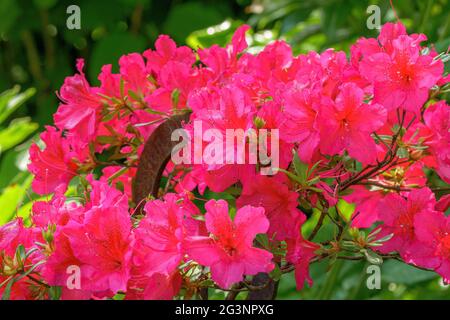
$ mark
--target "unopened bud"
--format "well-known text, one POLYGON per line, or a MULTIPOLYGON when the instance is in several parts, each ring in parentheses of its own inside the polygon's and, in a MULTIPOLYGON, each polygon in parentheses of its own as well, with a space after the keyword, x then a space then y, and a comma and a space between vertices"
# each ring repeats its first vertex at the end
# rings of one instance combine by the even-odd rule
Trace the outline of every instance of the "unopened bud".
POLYGON ((410 152, 409 157, 410 155, 410 159, 415 161, 420 160, 423 156, 423 150, 412 150, 414 151, 410 152))
POLYGON ((4 265, 1 271, 2 271, 1 273, 5 276, 11 276, 16 274, 17 272, 17 270, 8 265, 4 265))
POLYGON ((358 238, 359 234, 359 229, 354 227, 353 227, 349 229, 349 233, 351 237, 355 239, 358 238))
POLYGON ((256 128, 259 129, 263 128, 265 125, 266 124, 264 119, 263 119, 259 117, 255 117, 253 120, 253 122, 256 128))

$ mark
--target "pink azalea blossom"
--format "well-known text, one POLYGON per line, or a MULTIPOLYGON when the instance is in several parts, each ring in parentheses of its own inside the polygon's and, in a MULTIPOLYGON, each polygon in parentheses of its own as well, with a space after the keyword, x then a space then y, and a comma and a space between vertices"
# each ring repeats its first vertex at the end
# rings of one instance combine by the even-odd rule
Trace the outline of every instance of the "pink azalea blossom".
POLYGON ((124 83, 124 90, 131 91, 136 95, 142 97, 149 93, 154 87, 153 85, 147 78, 148 75, 145 68, 145 63, 143 57, 139 54, 134 53, 122 56, 119 61, 121 79, 124 83))
POLYGON ((183 63, 187 65, 192 65, 195 61, 195 56, 193 52, 189 47, 183 46, 177 48, 176 44, 169 36, 165 35, 160 35, 157 40, 155 44, 156 51, 150 50, 145 51, 143 55, 147 60, 147 67, 150 72, 154 72, 158 74, 163 66, 170 61, 178 61, 183 63))
POLYGON ((91 87, 87 81, 83 72, 84 62, 83 58, 77 61, 77 69, 79 73, 71 77, 66 78, 59 94, 62 102, 54 116, 56 126, 61 130, 65 129, 69 130, 84 141, 89 141, 95 133, 99 122, 99 114, 101 107, 101 99, 98 93, 98 89, 91 87))
POLYGON ((437 168, 437 172, 445 182, 450 183, 450 108, 445 101, 441 101, 430 106, 425 110, 424 115, 425 124, 431 132, 431 134, 426 141, 426 145, 430 147, 432 153, 436 159, 437 168))
POLYGON ((436 204, 435 208, 437 211, 446 212, 447 210, 450 206, 450 194, 448 194, 443 196, 442 196, 436 204))
POLYGON ((115 188, 110 186, 106 181, 98 180, 94 180, 92 175, 90 175, 86 178, 91 183, 88 201, 85 206, 85 209, 88 210, 92 208, 103 208, 118 207, 122 212, 128 211, 128 196, 115 188))
POLYGON ((304 214, 297 208, 298 204, 298 193, 290 191, 287 185, 281 182, 276 179, 258 175, 257 177, 245 184, 241 196, 237 199, 236 204, 238 208, 248 205, 255 207, 264 207, 266 215, 270 222, 268 233, 271 238, 274 234, 276 240, 284 240, 287 238, 295 238, 298 231, 295 224, 298 219, 305 220, 304 214))
POLYGON ((416 236, 420 244, 415 246, 413 262, 414 263, 420 266, 433 269, 442 276, 445 282, 450 283, 450 218, 445 216, 442 212, 433 211, 431 212, 421 212, 416 215, 414 223, 416 236))
POLYGON ((384 197, 383 192, 379 191, 369 191, 366 187, 362 186, 355 186, 351 188, 354 191, 350 195, 343 197, 347 202, 356 204, 354 214, 352 218, 352 226, 359 228, 368 228, 374 224, 375 222, 379 220, 379 212, 378 207, 381 201, 384 197))
POLYGON ((135 230, 136 242, 135 249, 134 263, 140 267, 141 272, 150 276, 154 274, 159 273, 166 275, 171 274, 182 260, 185 254, 185 249, 183 243, 185 237, 197 234, 198 230, 198 223, 191 216, 199 212, 192 211, 192 207, 187 200, 181 199, 176 194, 168 194, 164 196, 164 201, 158 200, 148 202, 145 206, 146 217, 140 221, 139 227, 135 230))
POLYGON ((82 219, 84 214, 84 208, 76 203, 74 202, 70 203, 66 203, 66 198, 63 194, 56 192, 52 199, 49 201, 38 201, 33 203, 32 212, 32 220, 35 226, 45 228, 50 224, 61 226, 66 225, 71 218, 78 221, 82 219))
MULTIPOLYGON (((408 35, 402 23, 387 23, 376 38, 361 38, 351 48, 351 55, 332 49, 295 56, 290 45, 282 40, 273 41, 259 50, 249 49, 246 37, 249 25, 239 27, 226 47, 197 48, 179 47, 167 35, 160 36, 151 50, 123 55, 118 62, 119 72, 113 73, 113 65, 104 65, 98 77, 100 86, 90 86, 83 72, 84 60, 77 61, 77 74, 66 78, 59 94, 61 102, 54 116, 55 127, 46 127, 39 143, 31 145, 29 171, 35 176, 31 186, 35 193, 48 195, 48 199, 35 199, 29 219, 18 218, 0 227, 0 284, 8 281, 13 258, 20 244, 32 252, 26 259, 25 270, 36 264, 31 278, 24 277, 12 285, 11 299, 50 298, 48 286, 61 288, 61 299, 110 299, 120 292, 128 299, 157 299, 190 298, 212 280, 222 289, 227 289, 253 275, 272 272, 276 262, 282 269, 294 267, 297 290, 313 282, 308 268, 312 262, 354 252, 334 252, 337 235, 333 234, 317 243, 304 239, 301 230, 307 218, 303 212, 336 206, 341 198, 355 205, 354 217, 344 226, 340 239, 351 240, 355 236, 344 227, 377 228, 382 245, 369 247, 382 253, 398 252, 404 262, 435 271, 450 283, 450 218, 443 213, 450 205, 450 197, 439 190, 437 202, 432 190, 435 186, 431 168, 446 182, 450 181, 450 110, 445 101, 437 101, 450 77, 444 74, 443 55, 420 45, 427 38, 421 34, 408 35), (133 185, 146 141, 166 118, 188 112, 190 119, 182 124, 192 139, 189 164, 181 164, 172 159, 162 171, 163 179, 156 199, 147 197, 138 204, 131 201, 133 185), (259 155, 279 151, 279 159, 273 167, 284 169, 300 177, 281 172, 269 177, 261 174, 268 163, 255 161, 255 150, 250 149, 252 137, 247 137, 242 144, 224 145, 224 159, 217 159, 211 143, 216 136, 204 137, 207 129, 214 129, 225 137, 233 130, 254 130, 260 138, 264 129, 274 138, 274 129, 279 129, 278 146, 258 146, 259 155), (78 267, 82 285, 72 291, 68 282, 78 267), (292 151, 296 151, 308 168, 307 175, 293 162, 292 151), (403 128, 395 141, 390 140, 401 121, 403 128), (144 211, 136 207, 145 202, 144 211), (388 153, 391 144, 396 152, 388 153), (199 122, 203 128, 195 130, 199 122)), ((326 219, 319 226, 334 223, 326 219)))
MULTIPOLYGON (((26 249, 34 245, 34 239, 35 237, 33 229, 24 227, 23 218, 17 218, 10 222, 0 226, 0 251, 7 255, 11 257, 14 255, 16 250, 19 245, 23 245, 26 249)), ((0 254, 0 267, 2 263, 2 257, 0 254)))
MULTIPOLYGON (((109 290, 112 292, 125 291, 127 287, 127 283, 130 277, 130 270, 132 254, 133 238, 131 231, 131 222, 128 211, 116 206, 107 208, 93 207, 85 213, 85 217, 83 223, 79 223, 71 220, 63 230, 62 233, 67 239, 73 252, 75 263, 77 259, 80 264, 73 264, 79 266, 82 277, 82 289, 100 292, 109 290)), ((63 256, 67 254, 62 253, 63 256)))
POLYGON ((170 300, 180 291, 182 279, 179 273, 175 272, 169 275, 165 275, 160 273, 155 273, 150 277, 141 275, 139 268, 136 272, 136 276, 132 276, 128 284, 126 296, 126 300, 170 300))
POLYGON ((345 148, 350 156, 365 164, 373 164, 377 158, 375 142, 371 136, 371 133, 382 127, 386 119, 386 111, 380 104, 366 104, 363 102, 364 96, 364 92, 353 83, 348 83, 341 86, 340 93, 337 97, 335 102, 327 99, 323 101, 319 123, 321 134, 320 148, 323 153, 332 155, 341 153, 345 148))
POLYGON ((112 185, 115 186, 115 189, 123 188, 124 194, 131 200, 132 194, 132 180, 136 173, 136 168, 130 168, 122 174, 118 176, 115 176, 124 168, 117 166, 108 166, 103 169, 103 175, 100 180, 101 181, 108 182, 108 180, 111 180, 112 185))
POLYGON ((254 275, 260 272, 270 272, 274 266, 272 262, 272 254, 262 249, 253 247, 253 240, 258 233, 266 233, 269 227, 269 222, 264 214, 264 209, 250 206, 246 206, 237 210, 234 221, 231 220, 228 210, 228 204, 223 200, 210 200, 205 204, 206 212, 205 218, 207 230, 211 233, 211 237, 200 236, 187 238, 187 252, 190 257, 201 264, 211 268, 211 277, 221 288, 230 288, 231 285, 242 280, 244 275, 254 275))
POLYGON ((320 139, 317 122, 316 124, 317 118, 318 101, 320 101, 320 97, 317 92, 304 88, 293 88, 287 92, 285 97, 286 101, 285 104, 286 121, 282 124, 285 126, 281 128, 280 136, 290 142, 295 142, 299 143, 299 148, 298 153, 301 160, 307 163, 312 162, 313 157, 318 148, 320 139))
MULTIPOLYGON (((9 275, 3 274, 5 262, 4 259, 13 260, 19 245, 22 245, 26 251, 37 249, 35 242, 37 240, 39 233, 39 229, 29 228, 25 227, 22 218, 17 218, 10 222, 1 226, 0 227, 0 283, 2 283, 8 279, 9 275)), ((26 279, 22 279, 13 284, 10 293, 10 299, 15 300, 28 300, 35 299, 38 293, 38 292, 31 292, 32 284, 26 279)), ((23 262, 28 265, 31 265, 43 259, 43 255, 39 251, 35 251, 23 262)), ((5 289, 5 285, 0 288, 0 296, 3 295, 5 289)), ((38 267, 35 271, 40 271, 42 267, 38 267)))
POLYGON ((312 287, 313 281, 309 274, 309 265, 312 259, 316 256, 316 251, 321 247, 317 244, 304 239, 300 232, 301 225, 304 221, 300 219, 294 224, 297 230, 297 234, 295 238, 288 239, 286 242, 288 247, 288 250, 286 256, 286 260, 295 265, 295 275, 297 290, 301 290, 304 286, 304 282, 307 281, 310 287, 311 285, 312 287))
POLYGON ((41 134, 41 139, 46 145, 42 151, 37 144, 33 144, 30 149, 30 158, 31 162, 28 166, 29 171, 34 174, 34 179, 32 185, 34 191, 39 194, 48 194, 53 192, 59 187, 65 189, 73 177, 77 175, 77 171, 78 167, 75 161, 77 154, 72 148, 68 139, 62 138, 62 132, 51 126, 47 126, 46 131, 41 134))
POLYGON ((381 236, 393 234, 392 238, 383 244, 379 250, 386 253, 396 251, 407 261, 414 258, 414 250, 411 249, 417 240, 415 232, 415 216, 420 212, 428 213, 434 211, 434 207, 436 202, 433 194, 430 189, 426 188, 412 190, 408 195, 406 199, 396 193, 392 193, 386 196, 380 203, 378 208, 379 212, 378 215, 381 221, 383 221, 381 236))
POLYGON ((441 77, 443 72, 443 64, 441 60, 434 60, 432 55, 422 55, 419 43, 423 38, 404 35, 399 32, 401 35, 391 41, 392 35, 386 40, 385 45, 388 45, 385 50, 377 53, 369 54, 363 59, 360 65, 360 73, 373 83, 374 89, 374 102, 382 104, 389 110, 400 108, 418 114, 428 97, 428 92, 432 86, 436 84, 441 77))

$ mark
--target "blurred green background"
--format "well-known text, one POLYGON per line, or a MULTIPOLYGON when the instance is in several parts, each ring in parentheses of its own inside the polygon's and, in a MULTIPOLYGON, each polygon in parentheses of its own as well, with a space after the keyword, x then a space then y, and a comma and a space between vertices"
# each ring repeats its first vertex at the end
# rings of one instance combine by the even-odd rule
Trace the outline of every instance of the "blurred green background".
MULTIPOLYGON (((284 39, 292 45, 296 54, 331 47, 348 52, 349 46, 360 36, 376 36, 378 31, 367 29, 366 22, 369 15, 366 11, 369 5, 376 4, 380 9, 382 23, 396 19, 388 0, 371 1, 365 0, 195 0, 82 0, 78 1, 60 0, 0 0, 0 93, 0 150, 0 225, 16 215, 27 217, 35 196, 29 190, 31 180, 26 168, 28 147, 45 125, 50 124, 58 105, 56 94, 65 77, 74 73, 76 58, 83 57, 86 61, 86 74, 92 84, 98 83, 96 78, 102 65, 112 63, 115 67, 120 56, 134 51, 141 52, 151 47, 160 33, 168 34, 179 44, 185 44, 195 48, 208 46, 214 43, 225 45, 238 25, 246 22, 252 26, 251 50, 257 51, 265 44, 275 39, 284 39), (81 30, 70 30, 66 27, 67 7, 74 4, 81 8, 81 30)), ((450 298, 450 288, 442 286, 435 274, 415 269, 394 261, 388 261, 382 265, 382 290, 368 290, 365 284, 367 277, 364 262, 341 262, 329 273, 329 261, 312 266, 312 275, 316 285, 299 293, 295 291, 295 282, 291 274, 281 281, 279 298, 387 299, 431 299, 450 298)), ((439 51, 446 51, 450 43, 450 2, 446 0, 393 0, 396 12, 409 32, 424 32, 439 51)))

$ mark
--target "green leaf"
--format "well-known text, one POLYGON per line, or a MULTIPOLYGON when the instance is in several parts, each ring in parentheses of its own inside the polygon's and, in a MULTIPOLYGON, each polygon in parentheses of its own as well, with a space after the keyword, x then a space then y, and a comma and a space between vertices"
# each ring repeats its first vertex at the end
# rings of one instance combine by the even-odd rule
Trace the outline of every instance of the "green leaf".
POLYGON ((267 235, 268 234, 257 234, 256 237, 256 241, 260 244, 262 248, 269 248, 269 241, 267 235))
POLYGON ((4 152, 5 151, 13 147, 22 142, 32 133, 38 128, 38 124, 31 122, 30 118, 19 118, 21 119, 16 119, 12 121, 8 127, 0 132, 0 151, 4 152))
POLYGON ((42 260, 36 263, 27 270, 19 275, 16 279, 16 281, 18 281, 32 274, 37 268, 47 262, 44 260, 42 260))
POLYGON ((397 151, 397 156, 400 158, 408 158, 409 156, 408 150, 406 148, 402 147, 400 147, 397 151))
POLYGON ((10 298, 11 291, 13 284, 14 286, 15 280, 13 277, 7 284, 2 295, 2 300, 9 300, 10 298))
POLYGON ((0 195, 0 226, 8 222, 14 218, 16 212, 19 205, 26 193, 26 189, 30 186, 32 179, 31 175, 23 184, 14 184, 6 187, 0 195))
POLYGON ((126 296, 124 293, 118 293, 113 296, 113 300, 124 300, 126 296))
POLYGON ((6 188, 0 196, 0 206, 1 210, 0 215, 0 226, 8 222, 13 218, 17 208, 18 204, 22 198, 24 193, 20 185, 13 185, 6 188))
POLYGON ((19 93, 20 89, 19 85, 15 87, 0 94, 0 124, 3 122, 16 110, 26 101, 35 94, 36 90, 33 88, 31 88, 22 93, 19 93))
POLYGON ((355 204, 351 204, 342 199, 339 199, 337 206, 339 215, 345 220, 343 221, 349 222, 353 213, 355 210, 355 204))
POLYGON ((281 270, 278 265, 279 264, 275 264, 275 267, 270 274, 270 276, 273 280, 277 281, 280 280, 283 274, 281 270))
POLYGON ((300 178, 300 177, 297 176, 286 170, 279 168, 278 171, 285 173, 290 179, 300 184, 303 184, 303 182, 300 178))
POLYGON ((16 253, 15 254, 17 261, 19 261, 23 262, 26 258, 26 252, 25 247, 21 244, 19 244, 16 249, 16 253))
POLYGON ((30 218, 31 213, 32 209, 34 203, 38 201, 45 201, 49 199, 46 197, 42 197, 31 201, 30 201, 20 206, 17 211, 17 217, 19 217, 23 218, 24 224, 27 226, 31 223, 30 218))
POLYGON ((50 299, 53 300, 59 300, 61 296, 62 290, 62 288, 58 286, 51 286, 48 291, 50 299))
POLYGON ((302 184, 305 184, 308 177, 308 168, 309 166, 305 163, 302 162, 299 157, 297 152, 295 151, 294 150, 293 161, 294 169, 297 175, 300 179, 301 182, 302 180, 302 184))
POLYGON ((362 251, 366 258, 369 263, 376 265, 381 265, 383 262, 383 258, 374 252, 369 250, 362 250, 362 251))

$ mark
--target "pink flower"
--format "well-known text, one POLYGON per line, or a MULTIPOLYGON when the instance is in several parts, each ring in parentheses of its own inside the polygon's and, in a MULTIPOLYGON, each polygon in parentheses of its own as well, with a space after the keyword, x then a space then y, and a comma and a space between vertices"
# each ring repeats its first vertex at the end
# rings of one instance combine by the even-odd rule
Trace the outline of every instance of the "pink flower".
POLYGON ((193 52, 189 47, 183 46, 177 48, 176 44, 169 36, 165 35, 160 35, 155 43, 156 51, 148 50, 143 53, 143 55, 147 60, 147 67, 150 72, 154 72, 158 74, 163 66, 170 61, 178 61, 190 66, 195 63, 196 58, 193 52))
MULTIPOLYGON (((54 244, 55 249, 49 257, 43 267, 42 276, 49 285, 67 287, 67 283, 70 275, 67 271, 70 266, 80 267, 82 266, 81 260, 76 257, 74 251, 71 246, 68 238, 65 234, 64 227, 57 228, 57 230, 54 235, 53 246, 54 244)), ((82 288, 86 289, 89 285, 89 280, 85 278, 80 281, 82 288)))
POLYGON ((119 176, 114 176, 124 167, 116 166, 107 166, 102 171, 103 174, 99 181, 109 182, 107 181, 111 179, 111 184, 117 188, 123 188, 124 193, 130 200, 132 196, 132 179, 136 174, 137 168, 130 168, 125 172, 119 176))
MULTIPOLYGON (((266 130, 268 134, 267 141, 267 154, 270 154, 273 160, 277 157, 272 151, 272 145, 270 136, 277 130, 279 137, 286 121, 286 115, 280 112, 280 104, 276 101, 268 101, 264 106, 264 107, 259 110, 255 119, 262 120, 263 125, 257 125, 255 130, 259 137, 263 138, 262 130, 266 130)), ((292 159, 292 151, 295 146, 293 142, 289 142, 281 136, 276 140, 278 145, 278 150, 274 150, 278 155, 278 163, 271 163, 272 166, 284 169, 288 167, 292 159)))
POLYGON ((47 147, 41 151, 37 144, 33 144, 30 149, 30 158, 31 162, 28 166, 29 171, 34 174, 34 179, 32 185, 33 191, 39 194, 48 194, 53 192, 59 187, 65 190, 73 177, 77 175, 78 166, 74 160, 78 154, 73 151, 68 139, 62 137, 62 133, 53 127, 47 126, 45 130, 40 137, 47 147))
POLYGON ((367 189, 363 186, 353 186, 352 189, 353 190, 352 194, 343 197, 347 202, 356 204, 354 213, 352 219, 352 226, 359 228, 368 228, 372 226, 375 222, 379 220, 379 213, 378 206, 380 202, 384 197, 383 193, 380 191, 371 191, 367 189))
POLYGON ((435 209, 438 211, 446 212, 447 210, 450 206, 450 194, 448 194, 443 196, 442 196, 436 204, 435 209))
POLYGON ((66 197, 62 194, 57 191, 53 197, 50 201, 38 201, 33 203, 32 212, 32 220, 35 226, 45 228, 50 224, 61 226, 66 225, 70 219, 74 219, 78 221, 83 220, 84 211, 83 207, 73 202, 71 203, 66 203, 66 197))
POLYGON ((302 212, 297 207, 299 194, 288 189, 287 185, 274 178, 259 175, 244 185, 243 192, 236 202, 237 207, 240 208, 249 205, 256 207, 264 207, 266 215, 270 222, 268 233, 271 238, 274 234, 276 240, 284 240, 287 238, 295 238, 298 232, 295 222, 300 218, 303 222, 306 218, 302 212))
MULTIPOLYGON (((246 39, 247 25, 239 27, 226 47, 213 46, 196 50, 178 46, 167 36, 159 36, 154 50, 123 55, 118 62, 120 73, 112 73, 112 65, 104 65, 99 76, 100 86, 90 86, 83 72, 84 60, 77 60, 77 73, 65 79, 59 95, 61 102, 54 118, 56 127, 48 127, 41 136, 42 144, 32 144, 29 170, 35 177, 31 187, 37 194, 54 194, 46 200, 33 203, 29 229, 20 218, 0 227, 0 284, 6 280, 5 265, 21 243, 27 249, 38 249, 28 257, 27 266, 41 262, 32 274, 49 285, 62 287, 62 299, 107 299, 122 291, 128 299, 158 299, 187 298, 210 277, 219 287, 227 289, 253 275, 271 272, 276 262, 294 266, 298 290, 313 282, 309 272, 310 263, 325 258, 324 245, 304 239, 300 229, 307 218, 299 208, 334 207, 341 198, 355 204, 352 227, 377 228, 384 244, 376 249, 383 253, 398 251, 404 262, 435 270, 450 282, 450 220, 443 213, 450 205, 450 196, 442 195, 437 203, 433 193, 424 185, 433 184, 422 167, 432 167, 444 181, 450 182, 450 109, 444 101, 429 101, 429 93, 449 81, 449 76, 443 76, 443 59, 433 50, 419 46, 426 36, 419 34, 408 35, 404 26, 399 23, 384 25, 377 39, 359 39, 351 49, 351 59, 343 52, 332 49, 295 56, 291 47, 285 41, 274 41, 255 54, 248 47, 246 39), (166 190, 175 190, 145 204, 144 212, 135 212, 131 198, 133 180, 145 142, 166 117, 188 111, 190 120, 182 124, 192 138, 185 165, 172 160, 161 173, 168 178, 166 190), (300 159, 308 165, 308 186, 281 172, 273 176, 263 176, 268 165, 261 153, 270 154, 272 168, 292 169, 292 150, 298 151, 300 159), (408 129, 399 135, 397 156, 385 163, 388 141, 405 110, 403 125, 408 129), (70 291, 68 284, 77 266, 80 270, 81 288, 70 291), (65 195, 69 185, 77 182, 77 202, 65 195), (256 247, 257 234, 269 237, 270 247, 256 247), (255 150, 252 143, 261 141, 263 130, 268 130, 268 144, 260 143, 255 150), (237 136, 230 145, 230 128, 237 136), (279 129, 279 142, 273 129, 279 129), (378 141, 377 133, 387 144, 378 141), (210 200, 221 197, 230 200, 210 200)), ((35 298, 39 292, 46 295, 46 286, 31 285, 26 277, 13 285, 12 298, 35 298)))
POLYGON ((250 26, 244 24, 236 29, 235 33, 233 35, 231 42, 232 52, 235 56, 245 50, 248 46, 245 35, 246 33, 250 28, 250 26))
POLYGON ((185 109, 188 96, 194 89, 205 85, 205 80, 199 74, 200 70, 194 69, 189 65, 176 61, 169 61, 160 69, 158 83, 161 87, 155 90, 152 94, 147 96, 145 100, 150 107, 151 108, 160 112, 170 113, 177 109, 185 109), (177 97, 175 100, 173 95, 176 91, 177 97))
MULTIPOLYGON (((227 129, 241 129, 245 132, 249 129, 253 127, 253 118, 256 112, 255 107, 249 95, 245 92, 237 87, 233 86, 229 86, 210 92, 206 89, 193 92, 189 98, 189 106, 195 111, 190 121, 196 121, 201 124, 202 130, 213 129, 219 130, 224 138, 227 134, 227 129)), ((198 130, 194 130, 194 125, 190 124, 185 127, 191 134, 191 139, 198 139, 203 142, 199 149, 195 148, 195 143, 191 143, 194 154, 193 158, 194 162, 197 154, 205 158, 202 165, 200 165, 204 172, 204 180, 209 188, 216 192, 221 192, 235 183, 239 181, 245 181, 255 174, 255 165, 250 165, 246 161, 245 164, 235 164, 240 159, 248 159, 248 147, 245 143, 245 150, 242 154, 238 149, 238 144, 236 143, 228 147, 225 140, 223 142, 226 146, 223 153, 222 161, 209 161, 213 164, 208 164, 206 159, 211 153, 205 151, 210 141, 203 140, 203 131, 198 130), (227 164, 227 156, 231 156, 233 160, 233 164, 227 164), (222 164, 215 162, 222 162, 222 164)))
POLYGON ((320 101, 320 97, 318 93, 308 89, 309 88, 293 88, 287 91, 285 97, 285 105, 286 121, 284 122, 280 132, 281 137, 290 142, 295 142, 299 144, 299 148, 298 153, 301 160, 307 163, 311 162, 314 155, 317 151, 320 139, 319 132, 316 128, 318 102, 320 101))
POLYGON ((119 62, 121 78, 124 82, 125 90, 126 90, 125 94, 128 94, 128 91, 134 92, 138 96, 142 97, 147 94, 152 90, 154 86, 148 79, 148 75, 146 71, 144 59, 140 54, 136 53, 130 53, 132 54, 125 55, 120 58, 119 62))
POLYGON ((88 83, 82 70, 84 66, 83 58, 76 61, 79 74, 66 78, 60 92, 60 97, 62 102, 54 116, 56 126, 61 130, 66 129, 84 141, 89 141, 94 135, 96 131, 99 119, 99 113, 102 105, 100 96, 98 96, 98 89, 91 87, 88 83))
MULTIPOLYGON (((10 291, 9 300, 35 300, 38 298, 39 290, 37 290, 27 278, 23 278, 15 282, 10 291)), ((0 284, 8 280, 8 277, 2 276, 0 274, 0 284)), ((0 296, 3 296, 5 289, 6 285, 3 285, 0 289, 0 296)))
POLYGON ((437 166, 436 171, 445 182, 450 183, 450 108, 445 101, 438 101, 440 102, 431 105, 424 111, 424 119, 426 127, 431 131, 431 135, 426 140, 425 144, 429 146, 431 150, 430 150, 436 159, 437 166))
POLYGON ((414 254, 413 263, 420 266, 433 269, 442 276, 445 282, 450 283, 450 218, 445 216, 442 212, 433 211, 429 212, 422 211, 416 215, 414 223, 416 236, 420 243, 414 247, 414 254))
POLYGON ((105 208, 116 207, 124 212, 129 210, 128 199, 127 195, 118 190, 113 187, 109 186, 108 182, 101 180, 94 180, 92 175, 89 175, 87 178, 91 185, 88 196, 88 201, 85 206, 85 209, 88 210, 92 208, 105 208))
POLYGON ((246 66, 246 60, 250 55, 242 52, 247 48, 247 43, 245 37, 245 33, 250 27, 246 25, 241 25, 235 32, 232 38, 232 43, 225 48, 222 48, 217 45, 213 45, 209 48, 198 49, 198 53, 201 62, 205 64, 208 68, 206 69, 211 81, 225 83, 238 73, 239 70, 246 66))
MULTIPOLYGON (((18 218, 8 223, 0 226, 0 253, 2 252, 10 257, 13 257, 18 246, 22 244, 25 248, 29 248, 33 246, 35 237, 34 230, 30 228, 25 228, 23 222, 22 218, 18 218)), ((2 257, 0 254, 0 267, 2 264, 2 257)))
POLYGON ((405 35, 401 35, 392 41, 392 53, 388 47, 387 52, 381 52, 369 55, 363 59, 360 65, 360 73, 373 83, 374 89, 374 102, 382 104, 389 110, 400 108, 419 114, 421 108, 428 98, 428 90, 439 81, 442 76, 443 70, 443 63, 439 60, 434 60, 432 55, 422 55, 418 39, 405 35))
POLYGON ((255 165, 239 164, 232 165, 225 165, 219 168, 214 170, 210 170, 206 171, 203 168, 203 180, 210 189, 215 192, 223 192, 234 184, 240 181, 244 183, 252 178, 256 175, 255 165))
POLYGON ((274 266, 271 261, 272 254, 264 250, 253 247, 253 240, 257 234, 267 232, 269 226, 269 222, 264 214, 264 209, 247 206, 240 208, 237 212, 233 222, 229 215, 227 202, 223 200, 210 200, 205 204, 206 212, 205 218, 207 230, 211 233, 211 237, 198 236, 187 239, 187 252, 190 257, 201 264, 211 268, 211 277, 221 288, 230 288, 231 285, 242 280, 244 275, 254 275, 260 272, 270 272, 274 266))
POLYGON ((381 236, 393 234, 392 238, 383 244, 379 251, 386 253, 394 251, 398 251, 404 260, 413 259, 415 253, 411 249, 417 240, 416 238, 414 221, 416 215, 420 212, 428 213, 434 211, 435 201, 434 195, 430 189, 426 188, 412 190, 408 195, 406 199, 398 194, 392 193, 386 196, 380 203, 378 209, 379 211, 378 215, 381 221, 383 221, 381 236))
MULTIPOLYGON (((18 246, 22 245, 28 253, 31 249, 37 250, 36 242, 40 233, 37 229, 24 227, 22 218, 18 218, 4 225, 0 226, 0 283, 4 283, 8 279, 9 275, 3 274, 6 259, 11 260, 15 260, 15 256, 18 246)), ((10 299, 15 300, 34 299, 38 296, 39 292, 33 289, 32 283, 25 278, 13 283, 10 294, 10 299)), ((40 251, 36 251, 30 254, 28 258, 24 262, 25 265, 33 265, 44 258, 40 251)), ((0 296, 3 295, 6 285, 6 284, 0 287, 0 296)), ((38 266, 35 270, 35 272, 39 272, 42 266, 38 266)), ((34 276, 40 278, 39 274, 34 276)))
POLYGON ((98 78, 101 83, 100 89, 100 93, 109 97, 112 97, 120 99, 121 97, 120 86, 120 82, 121 74, 112 74, 112 65, 108 64, 103 66, 99 75, 98 78))
MULTIPOLYGON (((425 185, 426 179, 423 169, 423 163, 417 162, 411 165, 410 163, 397 166, 377 177, 373 182, 380 184, 371 186, 369 191, 365 186, 359 185, 351 186, 353 191, 350 195, 342 197, 347 201, 356 205, 352 220, 352 226, 359 228, 370 228, 375 222, 379 220, 379 205, 383 201, 384 197, 394 191, 386 189, 390 187, 413 188, 421 185, 425 185), (386 186, 387 188, 383 188, 382 186, 386 186)), ((402 192, 401 195, 408 193, 406 192, 402 192)))
POLYGON ((191 216, 196 213, 192 211, 192 207, 187 200, 181 199, 174 194, 165 194, 164 201, 158 200, 150 201, 145 206, 146 216, 140 221, 139 226, 135 231, 136 240, 134 263, 139 266, 142 273, 151 276, 154 274, 159 273, 166 275, 171 274, 177 267, 183 258, 185 251, 183 244, 184 238, 189 235, 194 235, 198 233, 198 223, 191 216))
POLYGON ((401 36, 407 35, 406 29, 404 25, 401 23, 387 23, 385 24, 384 24, 380 31, 380 33, 378 37, 378 40, 382 47, 389 53, 390 53, 394 50, 392 42, 396 39, 401 36))
POLYGON ((285 41, 275 41, 264 48, 252 61, 251 65, 254 69, 255 76, 259 78, 267 87, 273 88, 275 82, 282 81, 286 75, 286 71, 290 66, 293 60, 292 49, 285 41))
POLYGON ((373 164, 377 158, 376 145, 370 134, 383 126, 386 120, 386 111, 380 104, 366 104, 363 102, 364 96, 364 92, 353 83, 345 83, 340 88, 340 92, 335 102, 328 99, 324 100, 320 114, 319 124, 321 133, 320 149, 326 154, 332 155, 341 153, 345 148, 350 156, 365 164, 373 164))
POLYGON ((310 287, 312 285, 313 281, 309 274, 309 265, 312 259, 316 256, 316 251, 321 247, 317 244, 304 239, 301 234, 300 229, 303 222, 302 220, 299 220, 294 224, 297 230, 297 234, 295 238, 289 239, 286 241, 288 249, 286 256, 286 260, 291 263, 295 265, 295 277, 297 286, 297 290, 301 290, 304 286, 304 282, 307 281, 310 287))
MULTIPOLYGON (((71 220, 63 230, 62 233, 67 239, 73 252, 74 260, 78 260, 81 274, 82 278, 82 289, 87 290, 100 292, 109 290, 114 293, 118 291, 125 291, 127 287, 127 283, 130 277, 130 272, 132 253, 133 238, 131 232, 131 221, 128 211, 116 206, 106 208, 100 207, 93 207, 85 213, 85 217, 83 223, 79 223, 71 220)), ((58 250, 64 250, 63 246, 58 250)), ((64 257, 65 253, 61 253, 64 257)))
POLYGON ((170 275, 166 275, 159 273, 155 273, 150 277, 141 275, 139 268, 136 272, 136 276, 132 276, 128 284, 126 295, 126 300, 171 300, 179 291, 181 287, 182 279, 178 272, 174 272, 170 275))

